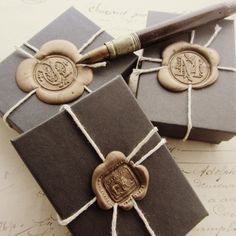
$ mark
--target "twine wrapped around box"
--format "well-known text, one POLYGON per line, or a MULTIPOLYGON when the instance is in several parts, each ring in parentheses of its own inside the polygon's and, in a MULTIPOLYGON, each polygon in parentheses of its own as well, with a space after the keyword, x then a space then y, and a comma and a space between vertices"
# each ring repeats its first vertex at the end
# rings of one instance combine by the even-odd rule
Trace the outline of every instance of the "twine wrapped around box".
MULTIPOLYGON (((116 162, 114 166, 110 165, 108 169, 106 169, 106 175, 105 179, 109 178, 107 173, 109 169, 112 170, 110 176, 112 176, 110 179, 114 180, 114 178, 118 179, 115 185, 112 184, 111 190, 109 187, 102 189, 101 194, 107 194, 105 199, 101 199, 106 202, 101 204, 100 194, 101 188, 100 190, 94 189, 94 183, 92 182, 92 188, 96 195, 97 196, 89 201, 81 208, 76 212, 67 218, 62 220, 58 215, 58 220, 59 224, 63 225, 67 225, 77 218, 81 214, 89 208, 93 204, 97 201, 100 207, 104 209, 108 209, 113 208, 113 213, 111 225, 111 230, 112 236, 117 236, 116 226, 117 222, 118 210, 118 206, 128 210, 134 207, 139 216, 142 220, 146 228, 150 235, 155 236, 157 235, 153 230, 150 225, 144 214, 137 204, 136 199, 141 200, 140 194, 146 186, 146 190, 147 192, 148 184, 144 187, 141 183, 140 189, 136 193, 134 190, 130 192, 130 187, 133 183, 126 171, 130 168, 130 175, 137 168, 144 170, 142 168, 147 169, 141 165, 141 164, 155 152, 166 143, 166 139, 162 139, 155 147, 150 150, 135 163, 134 164, 131 160, 152 137, 157 131, 157 127, 154 127, 137 145, 133 150, 128 156, 124 158, 123 163, 126 163, 127 167, 122 167, 118 164, 116 162), (116 193, 121 189, 125 192, 130 194, 123 195, 123 198, 116 201, 112 196, 112 193, 116 193)), ((92 180, 94 182, 94 177, 104 166, 108 160, 110 158, 110 162, 115 160, 118 156, 120 152, 114 151, 108 154, 106 158, 101 152, 101 151, 94 141, 88 133, 83 125, 73 111, 69 105, 63 105, 60 110, 65 110, 71 117, 78 127, 82 132, 92 146, 103 163, 98 166, 94 171, 92 180), (113 155, 112 158, 108 156, 113 155)), ((141 175, 136 175, 138 176, 132 178, 142 179, 141 175)), ((145 194, 141 197, 145 197, 145 194)))
MULTIPOLYGON (((217 81, 217 70, 222 70, 227 71, 236 72, 236 68, 227 67, 218 65, 219 61, 219 58, 216 58, 216 63, 212 65, 214 68, 210 70, 215 70, 215 77, 211 78, 211 81, 203 81, 201 85, 195 85, 192 80, 185 81, 185 85, 181 85, 177 81, 170 85, 167 81, 170 76, 168 75, 169 71, 169 65, 166 65, 166 58, 153 58, 149 57, 139 56, 136 67, 133 71, 130 77, 129 85, 134 94, 137 94, 137 89, 139 77, 141 74, 158 72, 158 76, 162 75, 162 79, 158 78, 160 83, 167 89, 172 91, 177 92, 183 91, 187 89, 187 130, 183 140, 184 142, 188 139, 191 132, 192 126, 192 113, 191 109, 192 105, 192 89, 194 88, 199 89, 210 85, 217 81), (153 62, 158 63, 162 63, 162 65, 157 67, 146 69, 139 69, 139 66, 142 61, 153 62)), ((209 59, 212 55, 212 49, 208 49, 208 48, 220 32, 222 28, 218 25, 216 25, 215 30, 213 34, 207 42, 206 42, 204 46, 196 45, 194 44, 194 40, 196 32, 194 29, 191 33, 190 44, 199 51, 210 50, 211 55, 209 56, 209 59)), ((186 49, 186 55, 188 52, 186 49)), ((186 60, 190 60, 187 57, 186 60)), ((182 69, 181 66, 177 65, 182 69)), ((171 47, 172 45, 168 46, 171 47)), ((208 65, 203 65, 206 66, 208 65)))
MULTIPOLYGON (((27 81, 23 81, 23 87, 25 86, 29 87, 29 92, 5 113, 3 117, 3 120, 7 127, 11 128, 7 120, 10 114, 26 101, 33 95, 36 93, 39 88, 38 87, 33 89, 32 88, 33 86, 28 83, 25 82, 27 81)), ((18 47, 15 47, 17 51, 27 57, 25 66, 26 68, 29 66, 27 60, 31 59, 38 63, 42 61, 38 58, 45 57, 44 53, 32 45, 26 42, 24 45, 35 53, 35 55, 33 55, 28 52, 22 48, 18 47), (38 55, 37 57, 35 56, 38 55)), ((101 29, 98 31, 86 42, 77 50, 76 54, 80 55, 96 38, 104 32, 104 31, 105 30, 101 29)), ((87 64, 79 64, 80 69, 81 68, 86 68, 95 69, 100 67, 104 67, 106 66, 106 62, 99 62, 101 63, 87 64)), ((84 84, 82 80, 81 84, 82 88, 88 92, 89 93, 93 92, 87 86, 87 80, 84 84)), ((49 71, 49 70, 46 66, 48 66, 46 62, 45 64, 46 72, 46 77, 50 72, 52 76, 56 73, 53 71, 49 71)), ((62 47, 66 42, 69 46, 70 47, 74 47, 70 42, 61 40, 57 40, 60 45, 61 41, 63 43, 62 47)), ((60 66, 62 67, 57 69, 63 72, 60 73, 65 73, 62 66, 61 62, 56 62, 58 67, 60 66)), ((27 73, 23 71, 22 74, 27 77, 27 73)), ((72 97, 75 91, 71 91, 72 97)), ((50 46, 51 42, 45 43, 50 46)), ((67 73, 69 74, 64 77, 68 77, 70 73, 67 73)), ((65 63, 69 63, 66 61, 62 62, 65 63)), ((83 90, 81 90, 81 95, 83 92, 83 90)), ((70 79, 73 81, 74 79, 75 78, 70 79)), ((91 82, 91 79, 89 79, 89 82, 91 82)), ((49 81, 52 83, 55 81, 49 81)), ((60 93, 60 88, 58 88, 58 89, 60 93)), ((44 96, 47 97, 47 94, 44 96)), ((47 63, 51 63, 50 61, 47 63)), ((50 47, 49 50, 51 50, 50 47)), ((23 80, 25 80, 24 77, 23 80)), ((34 83, 34 81, 31 82, 34 83)), ((53 89, 48 89, 51 90, 53 89)))

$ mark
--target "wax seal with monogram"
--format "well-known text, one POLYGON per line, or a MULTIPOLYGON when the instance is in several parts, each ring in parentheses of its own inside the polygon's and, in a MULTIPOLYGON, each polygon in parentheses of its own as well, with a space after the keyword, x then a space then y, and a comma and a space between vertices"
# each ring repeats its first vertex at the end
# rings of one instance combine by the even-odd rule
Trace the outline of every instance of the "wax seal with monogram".
POLYGON ((100 164, 94 171, 92 179, 92 187, 97 199, 99 206, 104 209, 109 209, 113 207, 116 202, 122 209, 128 210, 133 207, 133 203, 132 199, 140 200, 144 198, 147 192, 148 187, 149 177, 148 170, 142 165, 134 166, 134 163, 132 161, 128 161, 123 153, 117 151, 113 151, 108 154, 106 158, 104 163, 100 164))
POLYGON ((187 90, 190 83, 192 86, 192 88, 197 89, 203 88, 212 84, 216 81, 219 75, 218 69, 217 67, 220 61, 218 53, 213 49, 204 47, 196 44, 192 44, 185 42, 178 42, 168 46, 163 52, 162 68, 158 74, 158 79, 162 86, 172 91, 177 92, 187 90))
POLYGON ((81 56, 78 52, 78 50, 75 45, 68 41, 64 40, 54 40, 43 44, 39 50, 35 55, 34 58, 28 58, 21 62, 16 71, 16 81, 19 87, 25 92, 29 92, 36 89, 36 94, 39 99, 50 104, 59 104, 72 101, 79 97, 84 92, 84 86, 88 85, 92 81, 93 75, 92 70, 87 67, 77 65, 76 62, 81 56))

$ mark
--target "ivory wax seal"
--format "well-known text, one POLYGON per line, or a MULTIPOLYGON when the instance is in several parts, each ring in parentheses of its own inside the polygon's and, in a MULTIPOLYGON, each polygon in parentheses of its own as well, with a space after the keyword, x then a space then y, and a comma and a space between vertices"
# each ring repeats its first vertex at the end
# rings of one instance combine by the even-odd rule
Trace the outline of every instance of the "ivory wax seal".
POLYGON ((219 73, 217 67, 220 61, 218 53, 213 49, 204 47, 196 44, 192 44, 184 42, 177 42, 167 47, 163 52, 162 57, 163 57, 162 64, 163 68, 159 71, 158 75, 158 79, 162 86, 172 91, 176 92, 183 91, 187 89, 190 83, 194 89, 198 89, 203 88, 212 84, 218 79, 219 73))
POLYGON ((68 41, 62 40, 54 40, 43 44, 39 51, 35 54, 34 58, 27 59, 21 62, 18 67, 16 73, 16 80, 18 87, 25 92, 29 92, 36 89, 36 94, 39 99, 46 103, 53 104, 61 104, 73 101, 79 97, 84 92, 84 85, 88 85, 93 79, 93 74, 91 69, 84 67, 75 64, 81 56, 77 51, 77 49, 75 45, 68 41))
POLYGON ((92 178, 92 188, 97 198, 98 205, 103 209, 111 209, 116 202, 122 209, 128 210, 133 207, 133 203, 132 199, 140 200, 144 198, 147 192, 149 180, 149 174, 147 169, 143 165, 139 165, 135 166, 133 162, 127 160, 124 154, 118 151, 114 151, 108 154, 104 162, 97 167, 94 171, 92 178))

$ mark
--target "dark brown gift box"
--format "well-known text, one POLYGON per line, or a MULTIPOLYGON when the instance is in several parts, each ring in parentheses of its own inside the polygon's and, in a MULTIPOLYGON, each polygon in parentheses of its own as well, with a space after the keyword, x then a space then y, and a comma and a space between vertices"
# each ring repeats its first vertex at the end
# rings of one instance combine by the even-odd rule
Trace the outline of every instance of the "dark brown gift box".
MULTIPOLYGON (((219 79, 216 83, 208 87, 198 90, 192 90, 192 119, 193 127, 190 134, 189 139, 217 143, 231 138, 236 132, 236 75, 234 72, 220 71, 219 79)), ((187 91, 177 93, 169 91, 162 87, 157 80, 157 73, 152 73, 140 75, 137 93, 137 98, 138 102, 148 117, 159 129, 160 134, 164 136, 168 136, 176 138, 183 138, 187 130, 187 91)), ((222 27, 222 30, 210 46, 218 51, 220 58, 220 66, 235 67, 235 49, 234 22, 230 20, 223 20, 217 23, 222 27)), ((176 37, 172 38, 163 42, 159 43, 144 50, 144 56, 157 58, 161 58, 161 54, 164 48, 174 42, 181 41, 190 41, 190 33, 186 33, 176 37)), ((204 45, 210 38, 214 32, 216 22, 196 29, 196 33, 194 43, 204 45)), ((168 19, 175 16, 171 14, 157 12, 149 12, 147 24, 149 26, 168 19)), ((142 68, 148 68, 157 67, 161 64, 147 62, 143 62, 142 68)))
MULTIPOLYGON (((93 170, 102 162, 95 151, 67 112, 63 111, 46 122, 20 136, 12 142, 23 160, 30 170, 35 178, 43 189, 62 219, 67 218, 82 207, 95 196, 91 187, 91 181, 93 170)), ((127 156, 133 149, 147 134, 153 127, 138 105, 134 97, 129 90, 122 77, 113 80, 73 105, 72 109, 105 157, 110 151, 119 150, 127 156)), ((137 203, 144 213, 152 228, 158 235, 167 236, 183 236, 205 217, 207 213, 165 146, 162 146, 159 150, 142 163, 148 169, 150 177, 148 192, 145 198, 137 203)), ((73 235, 111 235, 112 210, 103 210, 95 203, 84 212, 68 226, 73 235)), ((149 235, 142 221, 135 210, 125 211, 119 208, 118 215, 117 230, 119 235, 149 235)), ((160 136, 156 133, 150 140, 138 153, 132 160, 136 161, 160 142, 160 136)))
MULTIPOLYGON (((79 12, 74 8, 70 8, 65 12, 32 38, 29 41, 30 44, 38 48, 43 44, 48 41, 56 39, 62 39, 67 40, 75 44, 79 48, 93 35, 97 32, 100 28, 79 12)), ((12 126, 20 133, 28 130, 46 120, 58 111, 59 106, 55 105, 49 105, 40 101, 34 94, 33 96, 13 112, 8 119, 12 126)), ((19 89, 15 81, 15 77, 16 69, 19 63, 26 58, 18 52, 14 52, 0 64, 0 114, 2 115, 6 112, 22 98, 27 94, 19 89)), ((112 61, 106 68, 100 68, 94 69, 94 78, 92 82, 88 87, 93 90, 99 87, 117 75, 121 74, 126 78, 136 60, 135 55, 130 55, 112 61)), ((112 39, 106 32, 104 32, 96 38, 92 44, 83 51, 83 53, 97 47, 102 45, 103 43, 112 39)), ((34 53, 23 46, 22 47, 32 53, 34 53)))

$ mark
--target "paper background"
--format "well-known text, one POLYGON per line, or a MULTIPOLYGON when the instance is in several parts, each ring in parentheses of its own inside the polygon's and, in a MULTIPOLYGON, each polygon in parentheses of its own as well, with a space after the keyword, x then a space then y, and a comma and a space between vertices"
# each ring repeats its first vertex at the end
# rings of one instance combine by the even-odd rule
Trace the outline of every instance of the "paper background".
MULTIPOLYGON (((174 1, 147 0, 135 1, 92 0, 88 1, 70 0, 10 0, 6 1, 0 0, 0 24, 1 34, 0 61, 14 50, 14 46, 19 45, 30 38, 55 18, 71 6, 75 7, 115 37, 140 29, 145 26, 147 11, 152 10, 182 13, 188 11, 193 10, 204 5, 223 1, 208 0, 188 1, 184 0, 174 1)), ((187 236, 232 236, 236 234, 236 137, 230 141, 215 145, 189 141, 185 143, 178 140, 168 139, 168 145, 178 164, 207 209, 210 215, 191 231, 187 236)), ((16 132, 9 130, 0 120, 0 236, 32 235, 37 236, 63 236, 70 235, 66 228, 57 225, 55 212, 42 191, 12 147, 9 140, 17 136, 16 132)))

